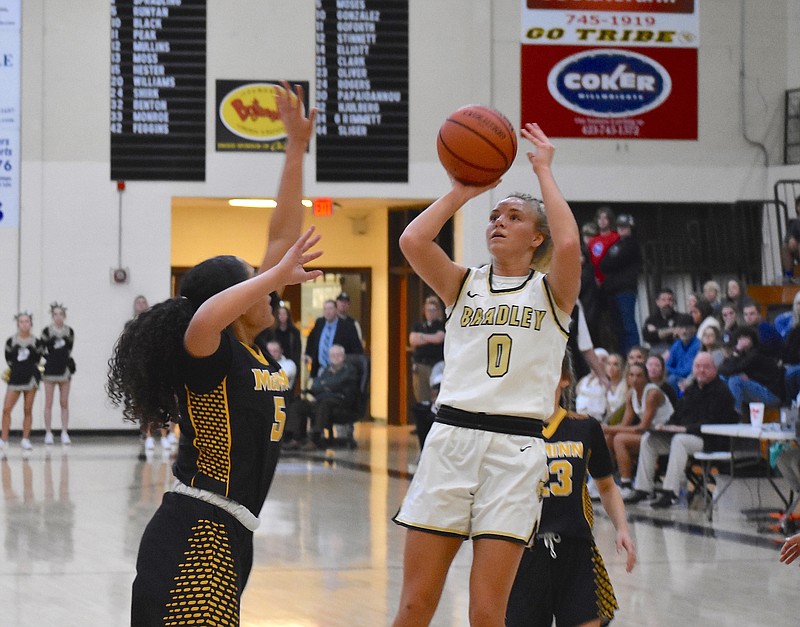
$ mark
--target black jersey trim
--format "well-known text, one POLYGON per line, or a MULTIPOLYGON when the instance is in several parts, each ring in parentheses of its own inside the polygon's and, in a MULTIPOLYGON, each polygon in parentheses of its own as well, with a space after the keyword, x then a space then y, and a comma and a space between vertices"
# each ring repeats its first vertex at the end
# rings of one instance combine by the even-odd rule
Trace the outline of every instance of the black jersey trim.
POLYGON ((535 270, 530 269, 528 275, 519 286, 503 289, 493 289, 492 280, 494 275, 493 268, 493 264, 489 265, 488 287, 491 294, 503 294, 517 292, 521 291, 531 280, 535 274, 535 270))
POLYGON ((512 536, 494 532, 475 533, 471 538, 472 540, 487 539, 494 539, 506 541, 526 547, 530 546, 533 542, 534 534, 531 534, 531 538, 526 540, 517 536, 512 536))
POLYGON ((514 416, 469 412, 445 405, 441 405, 438 410, 434 421, 452 426, 461 427, 511 435, 516 435, 542 438, 542 432, 544 425, 543 421, 537 419, 514 416))
POLYGON ((392 519, 394 523, 405 528, 434 534, 439 536, 457 538, 463 540, 468 540, 470 535, 460 532, 425 526, 404 521, 398 518, 399 510, 392 519))
POLYGON ((549 285, 547 281, 546 275, 543 279, 543 283, 545 291, 549 304, 551 308, 551 312, 557 326, 565 336, 568 340, 570 336, 569 330, 564 328, 561 324, 558 318, 557 313, 558 309, 553 300, 549 285))
POLYGON ((446 315, 445 320, 444 319, 445 324, 449 321, 452 314, 455 311, 456 305, 460 300, 470 277, 474 270, 473 268, 468 268, 464 274, 461 280, 458 290, 456 298, 450 310, 450 313, 446 315))

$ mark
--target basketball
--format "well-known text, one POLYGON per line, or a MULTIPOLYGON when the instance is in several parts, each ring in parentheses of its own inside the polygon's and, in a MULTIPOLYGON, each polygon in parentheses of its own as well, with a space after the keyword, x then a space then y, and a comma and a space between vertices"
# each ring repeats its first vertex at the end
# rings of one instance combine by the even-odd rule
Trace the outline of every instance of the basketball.
POLYGON ((514 127, 506 117, 492 108, 480 105, 468 105, 458 109, 447 118, 440 128, 437 138, 437 151, 440 162, 453 179, 467 185, 484 186, 500 178, 511 167, 517 151, 517 140, 514 127))

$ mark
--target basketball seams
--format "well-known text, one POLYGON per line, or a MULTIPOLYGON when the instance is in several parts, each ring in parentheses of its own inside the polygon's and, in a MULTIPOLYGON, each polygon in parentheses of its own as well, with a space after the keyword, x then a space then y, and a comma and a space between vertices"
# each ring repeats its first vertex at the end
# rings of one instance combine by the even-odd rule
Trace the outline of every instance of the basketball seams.
POLYGON ((447 117, 439 130, 436 143, 440 162, 454 179, 468 185, 485 185, 500 177, 511 167, 517 152, 517 139, 513 125, 503 114, 489 107, 475 104, 462 107, 447 117))

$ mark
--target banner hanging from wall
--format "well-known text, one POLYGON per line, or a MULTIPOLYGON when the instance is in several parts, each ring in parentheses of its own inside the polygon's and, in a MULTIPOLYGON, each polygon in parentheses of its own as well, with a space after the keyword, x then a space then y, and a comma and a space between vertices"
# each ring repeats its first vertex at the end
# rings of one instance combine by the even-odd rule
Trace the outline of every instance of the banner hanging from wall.
MULTIPOLYGON (((276 101, 276 89, 281 89, 279 80, 216 80, 216 150, 220 152, 227 151, 252 152, 256 151, 277 152, 284 152, 286 144, 286 131, 278 113, 276 101)), ((309 81, 288 80, 290 86, 299 85, 304 89, 304 110, 309 111, 309 81)))
POLYGON ((20 104, 21 82, 21 0, 0 0, 0 227, 17 227, 19 223, 20 193, 20 104))
POLYGON ((698 0, 676 0, 670 3, 643 2, 634 0, 600 3, 593 0, 522 0, 521 65, 521 123, 538 122, 549 136, 615 139, 668 139, 697 140, 698 104, 697 63, 699 40, 698 0))

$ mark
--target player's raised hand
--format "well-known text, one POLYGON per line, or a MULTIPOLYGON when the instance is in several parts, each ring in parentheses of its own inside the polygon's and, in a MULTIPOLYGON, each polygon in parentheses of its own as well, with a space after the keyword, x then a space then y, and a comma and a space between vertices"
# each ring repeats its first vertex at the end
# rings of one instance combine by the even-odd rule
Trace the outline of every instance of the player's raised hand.
POLYGON ((538 174, 541 168, 549 168, 553 160, 555 148, 548 138, 537 123, 526 123, 521 132, 522 137, 531 142, 534 146, 535 150, 526 152, 527 157, 532 166, 535 173, 538 174))

